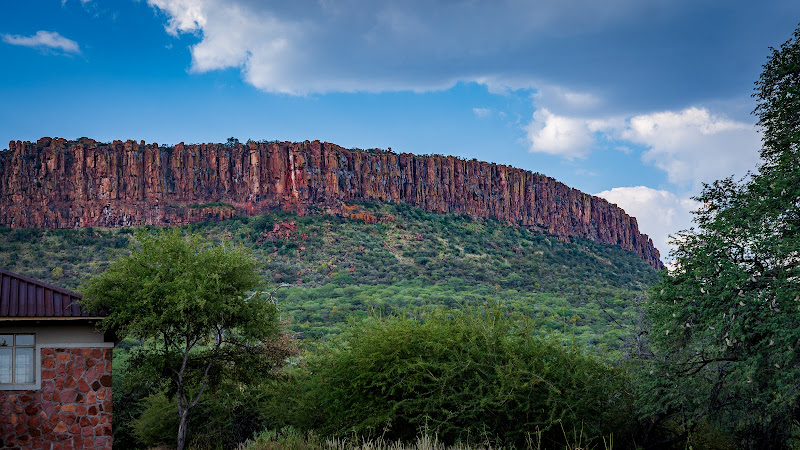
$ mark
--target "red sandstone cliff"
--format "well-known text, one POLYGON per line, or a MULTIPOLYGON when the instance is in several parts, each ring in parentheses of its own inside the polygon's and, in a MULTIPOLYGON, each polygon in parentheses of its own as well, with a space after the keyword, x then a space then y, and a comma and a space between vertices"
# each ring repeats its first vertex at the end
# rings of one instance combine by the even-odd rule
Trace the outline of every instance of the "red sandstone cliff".
POLYGON ((544 175, 502 165, 447 156, 419 156, 375 150, 351 150, 318 141, 297 143, 199 144, 166 147, 127 140, 104 144, 86 138, 78 142, 44 137, 36 142, 11 141, 8 151, 0 152, 0 224, 13 227, 67 228, 89 226, 113 227, 144 224, 176 224, 228 218, 240 214, 254 215, 277 206, 305 213, 311 205, 340 210, 343 202, 362 199, 401 202, 434 212, 455 212, 537 228, 561 238, 577 236, 620 247, 635 252, 654 267, 662 268, 658 251, 648 237, 638 231, 637 221, 614 204, 571 188, 544 175), (220 201, 229 205, 208 205, 220 201))

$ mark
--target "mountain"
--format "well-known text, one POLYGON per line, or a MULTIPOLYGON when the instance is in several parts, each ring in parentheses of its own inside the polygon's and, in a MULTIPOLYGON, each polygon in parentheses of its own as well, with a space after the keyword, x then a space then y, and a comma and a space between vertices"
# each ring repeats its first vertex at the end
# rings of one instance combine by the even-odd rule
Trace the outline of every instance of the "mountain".
POLYGON ((663 268, 659 253, 648 236, 639 232, 636 220, 614 204, 569 187, 545 175, 497 164, 437 155, 423 156, 379 150, 346 149, 333 144, 310 140, 301 143, 250 141, 243 145, 234 139, 225 144, 179 144, 171 147, 128 140, 102 144, 86 137, 73 142, 60 138, 42 138, 35 142, 12 141, 0 155, 0 225, 17 228, 117 227, 139 225, 175 225, 255 215, 277 209, 292 211, 302 215, 320 212, 338 216, 352 214, 345 209, 349 201, 374 200, 410 205, 429 212, 462 214, 474 218, 495 219, 505 223, 540 230, 565 242, 574 237, 616 246, 638 255, 655 269, 663 268))

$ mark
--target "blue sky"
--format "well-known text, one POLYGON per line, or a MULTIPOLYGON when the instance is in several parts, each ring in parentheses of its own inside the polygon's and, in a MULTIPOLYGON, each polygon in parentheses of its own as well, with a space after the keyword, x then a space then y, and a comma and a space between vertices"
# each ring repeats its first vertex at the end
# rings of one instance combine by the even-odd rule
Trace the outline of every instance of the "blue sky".
POLYGON ((690 225, 692 197, 704 183, 731 175, 741 176, 757 167, 760 137, 754 124, 752 88, 771 47, 785 42, 800 22, 800 2, 787 0, 760 2, 729 0, 424 0, 297 0, 293 1, 229 0, 34 0, 26 2, 6 1, 0 5, 0 149, 10 140, 33 140, 46 136, 74 139, 85 135, 101 141, 132 139, 160 143, 223 142, 229 137, 295 141, 320 139, 347 147, 390 148, 398 152, 448 154, 506 164, 543 173, 581 190, 607 198, 638 218, 642 231, 649 234, 664 255, 668 252, 667 236, 690 225))

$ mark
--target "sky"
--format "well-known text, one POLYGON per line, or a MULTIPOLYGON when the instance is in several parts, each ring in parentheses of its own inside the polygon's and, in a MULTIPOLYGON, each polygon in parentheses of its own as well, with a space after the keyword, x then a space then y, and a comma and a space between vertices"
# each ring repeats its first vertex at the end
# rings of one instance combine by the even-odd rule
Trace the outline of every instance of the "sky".
POLYGON ((0 150, 11 140, 35 140, 44 136, 74 139, 85 136, 101 141, 134 139, 159 144, 225 142, 228 138, 289 141, 322 140, 350 148, 390 148, 396 152, 452 155, 509 165, 545 174, 582 191, 605 198, 633 214, 668 262, 669 235, 690 227, 696 196, 704 183, 757 170, 761 136, 751 112, 756 105, 750 94, 772 47, 780 47, 800 23, 800 2, 793 0, 462 0, 44 0, 19 1, 0 1, 0 150))

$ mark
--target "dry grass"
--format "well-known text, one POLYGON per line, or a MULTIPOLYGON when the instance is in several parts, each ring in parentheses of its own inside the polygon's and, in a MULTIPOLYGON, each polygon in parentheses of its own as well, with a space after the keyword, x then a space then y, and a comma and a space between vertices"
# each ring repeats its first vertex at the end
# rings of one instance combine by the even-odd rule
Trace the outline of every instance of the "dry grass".
MULTIPOLYGON (((459 443, 447 446, 434 435, 422 434, 412 442, 390 441, 379 438, 371 440, 357 437, 322 439, 312 432, 302 433, 292 428, 286 428, 280 431, 271 430, 263 432, 254 438, 239 445, 237 450, 502 450, 502 447, 495 447, 488 443, 480 445, 470 445, 459 443)), ((535 432, 529 435, 526 449, 539 450, 548 448, 542 444, 541 433, 535 432)), ((573 437, 572 444, 565 445, 564 450, 591 450, 582 441, 582 433, 573 437)), ((605 450, 613 448, 612 438, 603 438, 605 450)))

